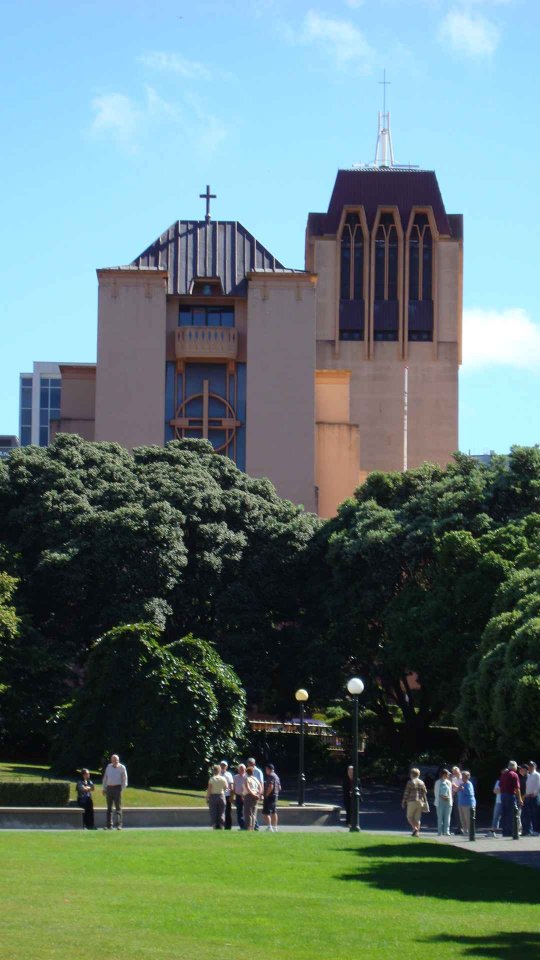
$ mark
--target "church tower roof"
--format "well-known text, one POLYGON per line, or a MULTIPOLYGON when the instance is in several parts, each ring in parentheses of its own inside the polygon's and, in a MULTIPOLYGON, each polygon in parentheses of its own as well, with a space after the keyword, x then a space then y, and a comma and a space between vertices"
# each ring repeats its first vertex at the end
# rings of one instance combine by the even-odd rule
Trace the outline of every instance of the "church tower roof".
POLYGON ((246 274, 259 270, 281 272, 287 269, 238 221, 203 221, 179 220, 174 223, 131 263, 131 268, 164 270, 168 272, 168 294, 173 295, 190 295, 195 279, 212 278, 221 282, 221 294, 228 296, 245 296, 247 291, 246 274))
POLYGON ((402 223, 407 224, 412 207, 432 207, 438 230, 441 235, 457 237, 461 228, 461 217, 446 213, 435 172, 401 167, 339 169, 326 214, 322 213, 310 213, 308 217, 308 235, 336 235, 344 206, 362 206, 365 211, 368 227, 372 227, 378 207, 398 207, 402 223))

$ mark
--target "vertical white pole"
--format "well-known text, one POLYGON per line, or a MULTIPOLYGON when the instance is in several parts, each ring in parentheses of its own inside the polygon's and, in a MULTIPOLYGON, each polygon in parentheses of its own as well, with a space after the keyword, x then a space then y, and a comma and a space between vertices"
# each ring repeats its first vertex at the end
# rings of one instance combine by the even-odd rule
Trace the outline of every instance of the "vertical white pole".
POLYGON ((405 364, 404 373, 404 404, 403 441, 403 469, 405 472, 408 468, 408 366, 405 364))

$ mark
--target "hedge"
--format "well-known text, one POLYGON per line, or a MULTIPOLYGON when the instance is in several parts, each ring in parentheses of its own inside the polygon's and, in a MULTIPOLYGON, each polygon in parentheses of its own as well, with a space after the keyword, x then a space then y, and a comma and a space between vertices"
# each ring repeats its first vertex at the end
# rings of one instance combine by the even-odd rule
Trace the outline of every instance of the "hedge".
POLYGON ((0 806, 11 806, 20 807, 63 806, 69 802, 70 790, 70 784, 66 782, 0 781, 0 806))

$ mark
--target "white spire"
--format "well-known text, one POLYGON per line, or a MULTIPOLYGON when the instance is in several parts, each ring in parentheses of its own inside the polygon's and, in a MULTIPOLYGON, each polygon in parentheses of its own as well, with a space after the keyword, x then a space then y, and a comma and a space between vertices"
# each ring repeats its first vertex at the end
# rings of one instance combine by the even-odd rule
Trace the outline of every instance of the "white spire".
POLYGON ((386 86, 390 84, 386 79, 386 70, 384 70, 382 85, 383 85, 383 112, 378 112, 378 131, 374 164, 377 167, 394 167, 394 158, 390 127, 390 113, 386 111, 386 86))

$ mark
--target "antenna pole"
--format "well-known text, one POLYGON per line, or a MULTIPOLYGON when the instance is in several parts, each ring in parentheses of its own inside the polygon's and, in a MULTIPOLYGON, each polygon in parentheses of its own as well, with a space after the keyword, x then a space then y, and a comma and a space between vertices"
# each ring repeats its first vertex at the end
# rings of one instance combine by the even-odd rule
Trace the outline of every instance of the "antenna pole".
POLYGON ((407 471, 408 467, 408 365, 405 365, 404 372, 404 401, 403 408, 404 412, 403 425, 403 471, 407 471))

